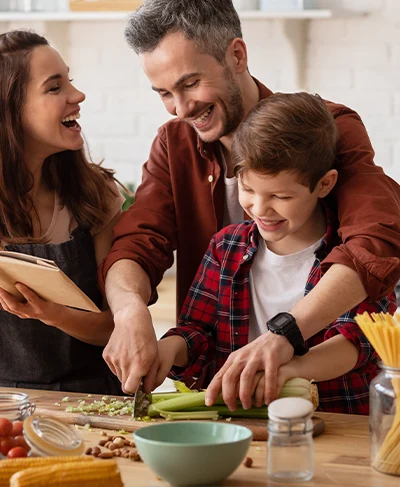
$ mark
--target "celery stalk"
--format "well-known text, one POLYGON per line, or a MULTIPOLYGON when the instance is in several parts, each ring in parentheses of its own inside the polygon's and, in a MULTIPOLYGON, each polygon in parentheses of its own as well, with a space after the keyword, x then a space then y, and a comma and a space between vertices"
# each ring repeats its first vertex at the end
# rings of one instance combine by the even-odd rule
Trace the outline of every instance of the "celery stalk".
POLYGON ((200 406, 193 408, 189 408, 185 409, 188 413, 192 411, 216 411, 220 416, 225 417, 236 417, 251 418, 268 419, 268 410, 267 406, 257 407, 252 407, 246 410, 239 405, 235 411, 230 411, 228 407, 224 405, 214 405, 209 407, 205 406, 200 406))
POLYGON ((216 420, 219 418, 218 411, 214 410, 210 411, 195 411, 191 412, 183 411, 171 412, 159 410, 159 415, 164 418, 168 421, 181 420, 200 420, 198 419, 206 420, 216 420))
MULTIPOLYGON (((159 409, 166 412, 177 411, 183 411, 189 408, 195 408, 199 406, 205 406, 205 390, 200 392, 187 394, 185 393, 181 393, 177 394, 177 397, 163 401, 158 402, 155 404, 150 404, 148 411, 148 415, 151 417, 155 417, 159 415, 159 409)), ((217 403, 224 404, 223 399, 221 397, 217 399, 217 403)))
POLYGON ((162 401, 173 399, 178 398, 176 397, 182 398, 186 396, 192 396, 193 394, 192 392, 190 393, 170 392, 172 393, 156 393, 148 394, 148 396, 147 396, 149 400, 152 404, 156 404, 162 401))

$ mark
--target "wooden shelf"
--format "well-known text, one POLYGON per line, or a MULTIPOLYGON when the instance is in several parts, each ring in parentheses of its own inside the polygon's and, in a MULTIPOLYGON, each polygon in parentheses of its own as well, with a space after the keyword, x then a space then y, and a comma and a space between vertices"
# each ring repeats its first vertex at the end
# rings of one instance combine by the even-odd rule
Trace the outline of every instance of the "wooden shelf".
MULTIPOLYGON (((33 12, 29 13, 19 12, 0 12, 0 22, 25 22, 70 21, 111 21, 126 20, 128 12, 90 12, 33 12)), ((315 19, 328 19, 336 17, 347 17, 364 15, 364 13, 345 10, 315 9, 297 11, 293 10, 287 11, 242 11, 238 13, 242 20, 283 19, 296 19, 300 20, 315 19)))

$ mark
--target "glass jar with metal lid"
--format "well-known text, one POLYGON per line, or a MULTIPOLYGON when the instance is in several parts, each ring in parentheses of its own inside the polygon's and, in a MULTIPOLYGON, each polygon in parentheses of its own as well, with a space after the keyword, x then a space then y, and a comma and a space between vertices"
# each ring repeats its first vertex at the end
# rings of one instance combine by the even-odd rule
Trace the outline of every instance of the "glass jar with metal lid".
POLYGON ((35 408, 35 404, 30 401, 28 394, 20 392, 0 392, 0 417, 9 419, 10 421, 14 421, 23 420, 34 412, 35 408))
POLYGON ((267 473, 270 479, 281 482, 306 481, 311 479, 314 474, 313 426, 311 418, 314 408, 311 402, 303 398, 281 398, 274 401, 268 406, 268 440, 267 463, 267 473))

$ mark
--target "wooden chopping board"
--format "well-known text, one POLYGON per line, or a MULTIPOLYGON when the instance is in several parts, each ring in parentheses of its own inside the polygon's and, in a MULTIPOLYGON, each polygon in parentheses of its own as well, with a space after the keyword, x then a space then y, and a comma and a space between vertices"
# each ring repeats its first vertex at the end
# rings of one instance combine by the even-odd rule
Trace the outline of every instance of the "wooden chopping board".
MULTIPOLYGON (((95 400, 101 400, 102 396, 98 395, 93 395, 89 398, 85 395, 51 392, 51 394, 45 394, 36 396, 34 400, 36 407, 36 414, 44 415, 56 418, 66 423, 79 425, 83 426, 88 424, 92 427, 104 429, 123 430, 131 432, 153 423, 135 420, 129 415, 111 417, 106 415, 85 415, 81 413, 71 412, 66 411, 67 406, 78 406, 77 398, 81 398, 89 403, 95 400), (63 402, 62 399, 67 396, 69 397, 69 402, 63 402)), ((253 432, 253 440, 258 441, 266 441, 268 436, 267 429, 267 419, 239 418, 232 418, 231 423, 246 426, 253 432)), ((314 426, 314 436, 321 434, 324 430, 324 423, 322 419, 318 418, 313 418, 314 426)), ((155 422, 162 422, 166 420, 156 418, 155 422)), ((227 421, 223 419, 220 421, 227 421)))

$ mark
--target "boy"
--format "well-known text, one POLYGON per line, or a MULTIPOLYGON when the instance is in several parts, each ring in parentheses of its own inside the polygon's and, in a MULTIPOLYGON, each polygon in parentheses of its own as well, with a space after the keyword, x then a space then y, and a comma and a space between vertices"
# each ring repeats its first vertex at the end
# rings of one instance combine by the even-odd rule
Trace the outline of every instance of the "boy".
MULTIPOLYGON (((239 202, 251 220, 226 227, 214 236, 199 268, 182 310, 178 327, 169 331, 159 342, 160 370, 174 378, 197 377, 208 363, 214 364, 215 372, 225 367, 224 379, 221 383, 223 398, 233 389, 229 379, 233 375, 224 365, 230 355, 243 347, 241 354, 246 363, 246 344, 255 341, 279 324, 275 318, 277 313, 290 310, 302 297, 313 289, 321 278, 320 262, 340 241, 336 231, 335 217, 324 202, 337 181, 337 171, 333 169, 337 139, 337 131, 335 121, 320 98, 306 93, 276 94, 262 101, 253 108, 234 136, 232 154, 239 186, 239 202)), ((279 389, 287 379, 297 376, 318 382, 321 411, 369 414, 368 385, 377 372, 377 355, 354 321, 354 316, 365 311, 394 313, 396 306, 394 300, 386 298, 376 303, 364 301, 305 342, 301 353, 279 369, 278 379, 279 389)), ((250 383, 255 405, 259 406, 265 401, 263 370, 248 374, 245 366, 234 389, 242 388, 242 382, 250 383)), ((285 321, 286 316, 283 312, 280 316, 285 321)))

